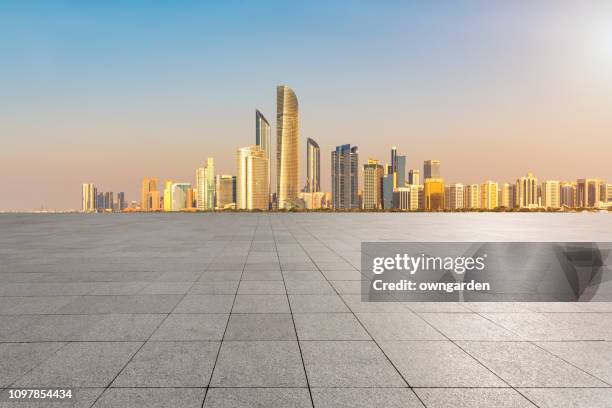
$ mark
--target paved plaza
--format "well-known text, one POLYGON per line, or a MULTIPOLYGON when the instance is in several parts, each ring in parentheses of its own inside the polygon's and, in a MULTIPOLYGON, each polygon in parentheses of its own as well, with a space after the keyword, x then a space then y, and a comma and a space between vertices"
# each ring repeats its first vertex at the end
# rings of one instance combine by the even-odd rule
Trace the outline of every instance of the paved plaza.
POLYGON ((359 262, 361 241, 612 241, 612 214, 534 214, 250 213, 220 214, 98 214, 32 215, 0 214, 0 369, 1 407, 55 406, 62 407, 424 407, 612 407, 612 303, 387 303, 361 302, 359 262), (71 404, 9 402, 6 388, 72 388, 75 396, 71 404))

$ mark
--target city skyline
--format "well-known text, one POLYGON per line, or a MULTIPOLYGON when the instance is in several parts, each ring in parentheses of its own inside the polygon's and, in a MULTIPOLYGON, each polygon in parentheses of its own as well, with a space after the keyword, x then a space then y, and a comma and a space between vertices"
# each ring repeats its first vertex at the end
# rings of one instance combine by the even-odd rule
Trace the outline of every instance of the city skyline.
MULTIPOLYGON (((293 3, 277 11, 265 4, 207 5, 192 3, 146 6, 109 4, 72 7, 66 4, 0 4, 0 37, 7 63, 0 68, 5 96, 0 103, 0 180, 5 188, 0 198, 0 210, 79 209, 75 186, 89 181, 102 190, 123 191, 130 200, 138 198, 141 178, 148 175, 194 183, 194 171, 209 157, 215 158, 217 174, 235 174, 235 148, 253 145, 252 112, 256 108, 275 124, 274 85, 286 83, 297 93, 300 104, 299 163, 305 163, 307 137, 316 140, 321 147, 321 191, 331 191, 330 152, 343 142, 359 146, 362 164, 370 157, 386 162, 389 147, 395 145, 405 154, 408 168, 420 168, 423 161, 436 157, 444 166, 445 183, 483 183, 487 178, 507 183, 531 170, 541 180, 573 180, 592 177, 612 180, 609 152, 612 148, 610 108, 612 101, 612 40, 611 5, 600 2, 561 2, 549 8, 545 4, 389 4, 338 2, 332 5, 293 3), (146 28, 153 22, 162 29, 154 31, 146 28)), ((306 184, 305 166, 300 165, 299 190, 306 184)), ((276 176, 273 169, 271 191, 276 191, 276 176)))

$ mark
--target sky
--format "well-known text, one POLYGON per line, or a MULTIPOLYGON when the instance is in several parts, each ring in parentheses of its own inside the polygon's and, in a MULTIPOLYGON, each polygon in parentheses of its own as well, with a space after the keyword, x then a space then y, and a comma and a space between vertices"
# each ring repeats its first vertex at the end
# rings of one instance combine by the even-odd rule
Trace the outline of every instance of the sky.
POLYGON ((195 183, 195 169, 213 156, 219 174, 235 174, 235 149, 255 143, 255 109, 261 110, 273 127, 273 146, 275 142, 276 85, 285 84, 294 89, 300 104, 301 159, 300 177, 304 185, 306 138, 315 138, 322 150, 322 190, 330 190, 330 153, 337 144, 358 145, 361 164, 371 157, 387 163, 392 145, 407 157, 408 168, 422 168, 423 160, 440 159, 443 179, 450 183, 512 182, 530 170, 538 179, 569 180, 591 176, 612 181, 612 2, 608 1, 359 1, 174 1, 111 1, 97 2, 8 0, 0 2, 0 194, 0 210, 80 209, 81 183, 94 182, 100 191, 125 191, 128 200, 137 200, 140 183, 145 176, 195 183))

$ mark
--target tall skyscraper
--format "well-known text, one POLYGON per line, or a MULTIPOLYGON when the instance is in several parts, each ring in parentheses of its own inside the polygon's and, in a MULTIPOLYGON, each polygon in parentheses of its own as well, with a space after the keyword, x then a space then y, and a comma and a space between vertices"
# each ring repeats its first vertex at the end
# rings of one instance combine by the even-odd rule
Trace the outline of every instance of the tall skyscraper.
POLYGON ((391 172, 394 173, 397 171, 397 164, 396 160, 397 154, 397 150, 396 146, 393 146, 391 150, 391 172))
POLYGON ((424 162, 424 170, 423 177, 424 179, 433 178, 441 178, 440 165, 440 161, 438 160, 428 160, 424 162))
POLYGON ((215 208, 220 209, 225 209, 235 207, 235 203, 236 177, 231 175, 216 175, 216 194, 215 192, 216 201, 215 208))
POLYGON ((96 212, 96 193, 95 186, 90 183, 83 183, 82 186, 82 212, 96 212))
MULTIPOLYGON (((153 197, 151 193, 157 191, 157 178, 144 178, 141 185, 141 194, 140 211, 150 211, 154 208, 159 208, 159 204, 153 202, 153 197)), ((160 195, 156 195, 157 199, 160 195)))
POLYGON ((268 121, 260 111, 256 109, 256 145, 266 153, 266 157, 268 161, 268 190, 271 191, 271 175, 272 157, 271 134, 271 128, 268 121))
POLYGON ((255 210, 267 210, 269 206, 268 173, 268 164, 265 151, 256 146, 238 148, 237 155, 236 204, 238 209, 255 210))
POLYGON ((367 164, 364 164, 364 183, 363 204, 363 208, 367 210, 380 209, 382 208, 382 193, 383 195, 382 183, 384 172, 383 166, 379 164, 378 160, 369 159, 367 164))
POLYGON ((287 209, 294 205, 298 197, 299 189, 299 124, 298 101, 296 96, 292 89, 285 85, 277 87, 277 197, 279 209, 287 209))
POLYGON ((445 192, 443 179, 439 178, 426 178, 424 184, 424 191, 425 209, 431 211, 436 211, 444 209, 444 198, 445 192))
POLYGON ((308 137, 307 142, 307 171, 306 192, 320 192, 320 149, 318 144, 312 139, 308 137))
POLYGON ((515 192, 516 196, 517 207, 522 208, 534 208, 538 207, 539 203, 538 196, 538 192, 537 177, 536 179, 530 171, 527 176, 517 179, 515 192))
POLYGON ((561 207, 560 194, 560 181, 555 181, 550 180, 548 181, 544 181, 541 186, 542 207, 552 209, 557 209, 561 207))
POLYGON ((215 172, 214 159, 209 157, 206 162, 206 166, 198 168, 196 172, 196 181, 197 195, 196 199, 197 205, 197 210, 202 211, 213 210, 215 206, 215 172))
POLYGON ((120 192, 117 194, 118 210, 121 211, 122 211, 127 208, 127 203, 125 199, 125 194, 124 192, 120 192))
POLYGON ((383 193, 382 196, 382 207, 385 209, 390 209, 394 208, 394 186, 395 178, 394 173, 389 173, 383 177, 382 184, 383 193))
POLYGON ((445 187, 445 209, 456 210, 464 208, 464 188, 463 184, 456 183, 445 187))
POLYGON ((509 183, 505 183, 500 186, 500 193, 498 198, 499 200, 499 206, 505 208, 505 209, 509 209, 513 208, 513 200, 511 197, 511 187, 509 183))
POLYGON ((409 175, 408 184, 413 185, 419 185, 421 180, 420 179, 420 170, 418 169, 413 169, 409 171, 409 175))
POLYGON ((338 146, 332 153, 332 204, 334 209, 354 209, 359 208, 358 193, 358 148, 349 144, 338 146))
POLYGON ((488 181, 481 184, 481 208, 488 210, 492 210, 498 207, 498 183, 493 181, 488 181))

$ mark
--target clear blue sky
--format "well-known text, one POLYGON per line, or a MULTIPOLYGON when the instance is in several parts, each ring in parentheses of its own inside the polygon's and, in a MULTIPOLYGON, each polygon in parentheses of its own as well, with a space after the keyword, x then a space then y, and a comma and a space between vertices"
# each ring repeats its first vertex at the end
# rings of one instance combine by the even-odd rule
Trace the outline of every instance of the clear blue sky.
POLYGON ((476 1, 400 2, 348 1, 268 2, 110 1, 98 2, 54 1, 4 1, 0 3, 0 179, 0 209, 79 208, 81 182, 94 182, 101 190, 126 191, 129 199, 136 199, 140 179, 144 176, 193 182, 195 170, 209 155, 216 159, 220 173, 234 173, 235 148, 254 143, 254 112, 257 107, 275 124, 275 85, 286 84, 294 89, 300 101, 302 144, 311 136, 322 146, 323 189, 329 189, 329 152, 340 143, 358 144, 362 163, 371 156, 387 162, 391 145, 407 156, 409 167, 421 167, 424 159, 441 159, 443 176, 449 182, 511 181, 531 170, 541 179, 574 179, 585 176, 612 179, 611 155, 612 147, 612 2, 545 1, 529 2, 476 1))

